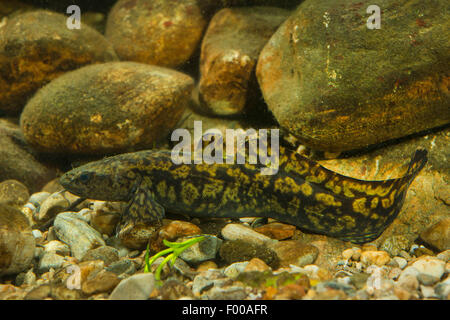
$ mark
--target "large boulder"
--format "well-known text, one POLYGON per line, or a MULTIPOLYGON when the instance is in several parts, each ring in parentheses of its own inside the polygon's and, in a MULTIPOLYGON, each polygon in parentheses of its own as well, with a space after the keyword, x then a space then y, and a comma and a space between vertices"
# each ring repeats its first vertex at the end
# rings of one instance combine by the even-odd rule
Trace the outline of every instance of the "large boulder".
POLYGON ((305 0, 275 33, 261 53, 257 67, 257 77, 267 104, 280 124, 310 147, 321 150, 336 152, 358 148, 433 128, 450 122, 449 102, 449 47, 448 36, 449 22, 448 15, 443 14, 448 6, 447 1, 433 1, 426 4, 419 0, 384 1, 380 4, 381 16, 381 29, 370 29, 368 25, 372 26, 371 14, 365 12, 374 1, 364 0, 354 0, 343 3, 332 0, 305 0))

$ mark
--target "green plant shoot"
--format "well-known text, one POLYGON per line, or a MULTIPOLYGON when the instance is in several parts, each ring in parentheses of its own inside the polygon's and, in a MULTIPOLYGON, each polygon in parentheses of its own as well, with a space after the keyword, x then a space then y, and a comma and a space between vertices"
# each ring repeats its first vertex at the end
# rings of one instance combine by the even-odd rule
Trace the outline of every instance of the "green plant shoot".
POLYGON ((145 273, 150 272, 150 267, 154 262, 158 258, 167 254, 168 254, 157 268, 155 272, 155 278, 159 283, 160 279, 160 275, 163 267, 170 261, 170 266, 173 266, 178 256, 185 250, 196 243, 203 241, 205 238, 205 236, 194 237, 183 242, 172 242, 165 240, 162 242, 169 248, 161 251, 149 258, 149 244, 147 244, 146 252, 145 257, 145 264, 144 271, 145 273))

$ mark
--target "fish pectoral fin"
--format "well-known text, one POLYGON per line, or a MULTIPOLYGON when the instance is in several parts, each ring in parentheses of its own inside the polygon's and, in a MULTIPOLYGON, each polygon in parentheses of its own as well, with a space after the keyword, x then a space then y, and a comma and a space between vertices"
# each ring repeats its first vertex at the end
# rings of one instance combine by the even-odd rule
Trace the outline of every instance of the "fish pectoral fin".
POLYGON ((164 219, 165 212, 164 208, 155 200, 154 195, 151 189, 145 186, 145 183, 141 183, 133 189, 132 195, 122 215, 118 228, 120 229, 131 223, 134 225, 140 224, 161 224, 163 217, 164 219))

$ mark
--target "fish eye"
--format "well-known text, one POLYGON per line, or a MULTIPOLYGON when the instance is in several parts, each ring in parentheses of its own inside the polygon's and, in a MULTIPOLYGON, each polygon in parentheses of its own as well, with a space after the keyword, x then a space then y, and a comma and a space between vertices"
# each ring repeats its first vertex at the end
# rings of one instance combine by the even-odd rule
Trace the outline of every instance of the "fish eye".
POLYGON ((90 176, 90 174, 86 172, 82 173, 79 177, 80 181, 83 183, 87 182, 89 180, 90 176))

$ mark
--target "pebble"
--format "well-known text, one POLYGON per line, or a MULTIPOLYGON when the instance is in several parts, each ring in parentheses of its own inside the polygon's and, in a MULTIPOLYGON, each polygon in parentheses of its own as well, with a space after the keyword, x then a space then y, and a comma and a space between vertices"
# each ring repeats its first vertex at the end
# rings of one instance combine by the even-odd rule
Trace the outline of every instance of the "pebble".
POLYGON ((398 280, 397 279, 396 285, 408 291, 408 292, 412 292, 417 290, 419 286, 419 282, 417 279, 417 277, 411 274, 406 274, 408 275, 401 274, 398 280))
POLYGON ((41 231, 37 229, 33 229, 35 230, 32 230, 32 234, 36 241, 38 241, 38 242, 43 239, 43 235, 41 231))
POLYGON ((210 290, 202 295, 202 299, 213 300, 242 300, 246 298, 247 297, 247 293, 243 287, 239 286, 219 287, 215 286, 210 290))
POLYGON ((260 233, 253 230, 252 228, 239 224, 230 223, 225 226, 221 231, 223 238, 227 240, 244 240, 242 241, 258 244, 260 245, 276 241, 260 233))
POLYGON ((27 300, 42 300, 50 296, 51 290, 51 286, 47 284, 42 284, 44 285, 38 285, 31 290, 25 295, 24 299, 27 300))
POLYGON ((65 198, 63 194, 59 192, 52 194, 44 200, 39 208, 36 212, 35 219, 38 221, 47 221, 54 217, 59 213, 66 209, 70 205, 69 201, 65 198))
POLYGON ((41 257, 39 263, 38 268, 38 272, 41 273, 47 272, 52 268, 56 270, 62 266, 65 260, 66 259, 62 256, 53 252, 44 252, 41 257))
POLYGON ((398 268, 393 268, 389 271, 388 278, 390 279, 397 280, 399 277, 402 271, 402 269, 397 267, 398 268))
POLYGON ((401 269, 404 269, 407 265, 407 260, 401 257, 394 257, 393 260, 399 265, 397 266, 401 269))
POLYGON ((410 245, 411 241, 408 240, 405 236, 399 235, 395 235, 387 237, 381 245, 379 249, 387 252, 392 256, 396 256, 400 254, 400 251, 408 249, 410 245))
POLYGON ((426 256, 422 256, 410 266, 414 267, 422 277, 418 279, 426 282, 422 284, 429 285, 438 281, 443 275, 445 271, 445 262, 435 257, 426 256))
POLYGON ((236 262, 248 261, 254 258, 258 258, 262 260, 274 269, 278 268, 279 264, 279 259, 276 252, 264 245, 259 245, 253 242, 248 242, 241 240, 233 240, 231 241, 225 241, 222 245, 219 252, 221 258, 229 264, 236 262))
POLYGON ((141 224, 130 224, 126 226, 119 231, 118 237, 120 240, 122 245, 129 249, 136 249, 141 250, 145 248, 147 244, 149 239, 153 239, 155 236, 158 228, 150 224, 145 224, 139 223, 141 224))
POLYGON ((31 263, 34 256, 36 242, 31 229, 27 220, 23 213, 14 207, 3 204, 0 203, 0 276, 20 273, 28 268, 31 263))
POLYGON ((420 285, 420 290, 424 298, 437 298, 437 296, 433 287, 422 285, 420 285))
POLYGON ((310 279, 324 281, 329 280, 333 278, 333 275, 326 269, 320 267, 316 265, 306 265, 300 269, 301 273, 305 273, 310 279))
POLYGON ((256 228, 254 229, 255 231, 263 234, 273 239, 280 240, 284 240, 290 238, 294 235, 296 228, 295 226, 276 222, 272 223, 270 223, 256 228))
POLYGON ((125 258, 118 261, 113 262, 108 266, 104 269, 111 272, 113 272, 119 276, 124 274, 128 275, 132 275, 136 272, 136 268, 135 265, 131 259, 130 259, 125 258))
POLYGON ((221 270, 213 269, 209 269, 211 270, 204 271, 195 276, 193 280, 192 287, 192 292, 197 296, 201 295, 205 291, 210 289, 215 286, 221 287, 232 282, 221 270))
POLYGON ((245 272, 256 271, 262 272, 267 271, 272 269, 265 263, 265 262, 258 258, 254 258, 250 260, 243 271, 245 272))
POLYGON ((306 294, 305 291, 305 287, 297 284, 289 284, 284 286, 277 290, 277 292, 273 298, 275 300, 299 300, 303 298, 306 294))
POLYGON ((105 242, 99 233, 85 222, 78 217, 77 214, 70 212, 65 212, 60 214, 55 218, 54 225, 55 231, 59 239, 70 246, 73 256, 80 260, 89 250, 100 246, 104 246, 105 242))
POLYGON ((353 249, 351 248, 349 249, 347 249, 342 252, 342 257, 347 260, 351 259, 354 253, 353 249))
POLYGON ((450 291, 450 277, 447 277, 446 279, 435 286, 435 292, 439 297, 440 299, 444 299, 448 300, 449 299, 450 291))
POLYGON ((33 272, 33 268, 32 268, 25 273, 21 273, 17 275, 15 283, 18 286, 26 285, 27 286, 34 285, 36 282, 37 277, 35 273, 33 272))
POLYGON ((286 240, 270 244, 269 247, 275 252, 278 257, 279 261, 281 267, 288 267, 292 264, 300 267, 314 263, 319 253, 319 249, 312 245, 306 244, 300 241, 296 240, 286 240))
POLYGON ((199 272, 205 271, 211 269, 216 269, 218 268, 217 264, 213 261, 209 260, 210 261, 205 261, 199 264, 197 267, 196 271, 199 272))
POLYGON ((429 227, 420 234, 420 238, 426 243, 436 248, 440 251, 450 250, 450 218, 444 218, 433 225, 429 227))
POLYGON ((41 192, 37 192, 32 194, 28 200, 28 203, 30 203, 34 205, 36 207, 40 207, 42 204, 51 194, 50 192, 42 191, 41 192))
POLYGON ((120 219, 122 208, 120 204, 115 202, 99 201, 94 201, 92 205, 92 209, 90 222, 91 226, 102 234, 112 236, 114 233, 116 225, 120 219))
POLYGON ((70 255, 71 249, 70 251, 70 247, 66 244, 58 240, 53 240, 51 241, 50 241, 44 245, 44 251, 46 252, 50 252, 58 254, 62 256, 66 256, 70 255))
POLYGON ((139 273, 122 280, 115 288, 112 292, 108 299, 111 300, 147 300, 155 287, 155 281, 153 273, 139 273))
POLYGON ((0 201, 1 203, 15 207, 19 209, 26 203, 29 197, 29 193, 28 189, 25 185, 20 182, 16 180, 11 179, 0 182, 0 201))
POLYGON ((159 288, 161 299, 164 300, 176 300, 182 298, 193 298, 194 296, 191 290, 182 282, 176 279, 169 279, 164 282, 164 283, 160 289, 159 288))
MULTIPOLYGON (((209 260, 214 259, 220 248, 223 240, 211 235, 205 235, 205 239, 203 241, 196 243, 185 250, 179 255, 180 258, 189 263, 195 264, 209 260)), ((181 242, 186 240, 189 238, 181 238, 181 242)))
POLYGON ((448 262, 450 259, 450 250, 446 250, 442 252, 441 252, 435 256, 437 257, 437 258, 444 261, 444 262, 448 262))
POLYGON ((173 220, 168 223, 161 228, 159 232, 159 238, 168 240, 172 241, 180 237, 192 236, 199 235, 202 233, 201 229, 196 225, 192 223, 184 221, 177 220, 173 220))
POLYGON ((375 251, 369 250, 371 251, 362 251, 360 261, 368 265, 375 264, 379 266, 385 265, 386 264, 390 261, 390 257, 388 253, 385 251, 375 251))
POLYGON ((105 266, 109 266, 110 264, 119 260, 119 254, 118 250, 112 247, 108 246, 101 246, 90 250, 85 253, 81 260, 82 261, 96 260, 100 260, 104 261, 105 265, 105 266))
POLYGON ((230 278, 236 278, 240 273, 244 272, 249 263, 249 261, 245 261, 243 262, 236 262, 231 264, 225 268, 223 272, 224 274, 225 275, 230 278))
POLYGON ((107 292, 111 292, 119 283, 121 281, 115 273, 103 270, 98 272, 94 277, 83 282, 81 288, 82 292, 86 295, 90 295, 98 293, 107 292))

